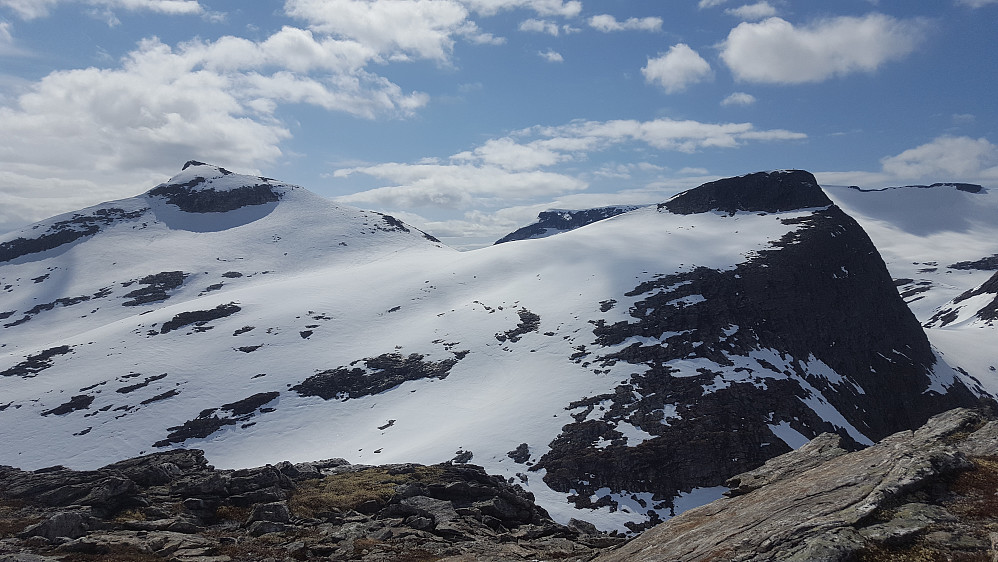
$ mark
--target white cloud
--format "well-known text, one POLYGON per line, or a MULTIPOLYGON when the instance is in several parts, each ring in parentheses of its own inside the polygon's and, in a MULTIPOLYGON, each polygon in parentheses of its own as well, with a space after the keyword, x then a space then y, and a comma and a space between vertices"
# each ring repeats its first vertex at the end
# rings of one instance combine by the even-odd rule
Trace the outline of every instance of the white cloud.
POLYGON ((560 53, 550 49, 546 51, 538 52, 539 57, 540 56, 549 62, 563 62, 564 60, 563 56, 560 53))
POLYGON ((683 91, 688 86, 711 78, 713 74, 708 62, 686 44, 680 43, 670 48, 668 52, 655 58, 649 58, 646 66, 640 70, 648 83, 657 83, 663 87, 668 94, 683 91))
POLYGON ((941 136, 930 142, 905 151, 895 156, 887 157, 881 160, 883 171, 896 177, 917 179, 932 178, 950 181, 968 181, 979 180, 983 178, 998 179, 998 147, 984 138, 941 136))
POLYGON ((722 4, 728 0, 699 0, 698 5, 699 9, 703 9, 715 7, 722 4))
POLYGON ((998 183, 998 147, 985 138, 956 137, 944 135, 924 144, 881 159, 881 171, 815 172, 820 183, 830 185, 858 185, 866 187, 878 187, 954 181, 988 184, 998 183))
POLYGON ((554 22, 548 20, 528 19, 520 23, 519 28, 520 31, 531 32, 546 33, 555 36, 559 36, 559 26, 554 22))
POLYGON ((754 104, 757 101, 755 97, 750 94, 742 92, 736 92, 731 94, 721 101, 721 106, 729 106, 736 105, 745 106, 754 104))
POLYGON ((656 119, 651 121, 620 120, 599 122, 589 121, 575 122, 565 126, 539 129, 537 133, 555 140, 566 138, 585 142, 589 149, 604 148, 610 145, 637 141, 658 149, 691 153, 704 148, 733 148, 747 141, 800 140, 807 138, 805 134, 779 129, 757 131, 751 123, 706 123, 689 120, 656 119))
POLYGON ((662 17, 648 17, 640 18, 632 17, 622 22, 617 20, 614 16, 606 14, 589 17, 588 24, 593 28, 606 33, 610 32, 619 31, 635 30, 642 31, 660 31, 663 23, 662 17))
POLYGON ((679 172, 680 174, 685 175, 690 175, 703 176, 708 174, 709 172, 706 168, 688 167, 683 167, 679 172))
POLYGON ((881 14, 871 14, 863 17, 840 17, 822 20, 807 26, 796 27, 788 21, 774 17, 758 23, 743 22, 733 29, 721 46, 721 57, 738 79, 751 82, 784 83, 819 82, 833 77, 858 72, 872 72, 887 62, 900 59, 910 54, 918 45, 928 28, 923 20, 900 20, 881 14))
POLYGON ((413 57, 443 61, 448 59, 452 51, 456 35, 472 36, 481 35, 476 24, 470 20, 467 8, 459 2, 448 0, 393 0, 389 1, 335 0, 286 0, 285 9, 286 14, 307 21, 311 29, 355 41, 374 49, 379 53, 398 59, 413 57))
MULTIPOLYGON (((304 20, 311 29, 358 42, 370 47, 391 60, 404 60, 412 57, 448 63, 457 37, 477 43, 498 44, 505 41, 481 30, 471 18, 473 12, 487 17, 506 10, 529 9, 541 16, 576 17, 581 10, 581 3, 576 1, 548 0, 286 0, 284 8, 286 15, 304 20)), ((551 28, 542 20, 528 20, 521 25, 522 30, 551 32, 551 28)))
POLYGON ((953 114, 952 119, 953 123, 957 125, 967 125, 972 124, 976 122, 976 116, 973 114, 953 114))
POLYGON ((985 6, 998 3, 998 0, 956 0, 956 4, 967 6, 971 8, 981 8, 985 6))
POLYGON ((400 208, 432 207, 465 208, 482 204, 483 199, 504 200, 521 200, 537 197, 549 197, 556 194, 586 189, 587 185, 580 180, 563 174, 535 170, 531 171, 511 171, 494 165, 458 164, 447 165, 386 163, 374 166, 337 170, 333 176, 342 178, 359 172, 394 184, 338 198, 342 203, 372 203, 383 207, 400 208))
POLYGON ((777 10, 765 0, 754 4, 744 5, 737 8, 725 9, 725 13, 732 15, 744 20, 754 21, 774 16, 777 14, 777 10))
POLYGON ((557 16, 569 18, 577 17, 582 10, 582 2, 575 0, 564 1, 560 0, 459 0, 476 12, 485 15, 492 15, 501 11, 516 9, 526 9, 531 10, 542 16, 557 16))
POLYGON ((377 53, 355 42, 314 37, 309 31, 286 27, 260 43, 228 36, 213 42, 196 41, 172 47, 154 39, 145 40, 115 68, 90 68, 52 72, 37 82, 21 86, 23 94, 0 105, 0 193, 5 193, 5 212, 20 216, 19 224, 106 200, 134 195, 177 171, 179 164, 193 157, 244 170, 253 170, 282 158, 281 144, 291 133, 274 115, 280 104, 301 103, 364 117, 407 115, 428 102, 426 94, 402 92, 397 85, 364 69, 377 53))
MULTIPOLYGON (((48 16, 52 8, 61 3, 81 3, 85 5, 106 10, 123 9, 134 11, 148 10, 153 12, 171 15, 181 15, 202 14, 204 10, 197 0, 0 0, 0 6, 8 7, 24 19, 33 19, 48 16)), ((102 11, 98 14, 112 14, 108 11, 102 11)))
MULTIPOLYGON (((807 135, 785 130, 758 130, 750 123, 707 123, 659 119, 650 121, 621 120, 611 121, 578 121, 555 127, 533 127, 515 132, 508 136, 490 140, 477 148, 450 156, 450 163, 430 162, 417 164, 391 163, 337 169, 333 177, 344 178, 357 174, 367 175, 392 184, 340 198, 343 202, 375 204, 387 209, 421 207, 478 208, 584 190, 588 185, 583 173, 568 174, 544 169, 568 162, 586 160, 591 153, 631 144, 645 145, 656 149, 689 153, 708 148, 733 148, 749 142, 805 139, 807 135)), ((644 162, 638 164, 597 168, 592 176, 603 177, 608 175, 625 176, 633 172, 654 173, 663 170, 659 166, 644 162)))
POLYGON ((510 136, 497 139, 490 139, 483 145, 471 151, 466 151, 454 155, 452 159, 463 162, 476 161, 514 171, 532 170, 553 165, 570 158, 564 154, 561 154, 557 148, 553 148, 542 141, 525 144, 518 143, 510 136))

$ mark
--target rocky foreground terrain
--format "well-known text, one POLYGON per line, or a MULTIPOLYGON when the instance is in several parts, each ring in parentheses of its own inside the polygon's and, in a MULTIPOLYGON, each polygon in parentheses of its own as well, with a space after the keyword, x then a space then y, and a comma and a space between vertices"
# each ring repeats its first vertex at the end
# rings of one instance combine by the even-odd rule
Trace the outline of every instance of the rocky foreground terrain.
POLYGON ((905 560, 998 561, 998 422, 991 413, 959 409, 935 416, 919 430, 899 432, 862 451, 847 452, 838 434, 823 434, 801 448, 729 480, 729 497, 683 513, 627 542, 574 519, 567 527, 554 522, 520 487, 485 473, 479 466, 458 464, 359 467, 338 459, 231 471, 212 468, 199 450, 173 450, 119 462, 92 472, 55 467, 31 472, 0 466, 0 562, 84 561, 89 560, 220 562, 231 560, 299 560, 316 559, 384 561, 487 560, 740 560, 860 561, 905 560))
POLYGON ((557 524, 520 487, 485 473, 481 467, 463 464, 356 466, 339 459, 292 465, 287 463, 245 470, 217 470, 208 464, 201 450, 175 450, 127 460, 93 471, 77 471, 56 467, 30 472, 0 467, 0 561, 171 560, 190 562, 305 559, 423 561, 447 559, 486 560, 550 559, 589 560, 602 548, 622 543, 624 538, 601 533, 591 525, 573 520, 571 527, 557 524))

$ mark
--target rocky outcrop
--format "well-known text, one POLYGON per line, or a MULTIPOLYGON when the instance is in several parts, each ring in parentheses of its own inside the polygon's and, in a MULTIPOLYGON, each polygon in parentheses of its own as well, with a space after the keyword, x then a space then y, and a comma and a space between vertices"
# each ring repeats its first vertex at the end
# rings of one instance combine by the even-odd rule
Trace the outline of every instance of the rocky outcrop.
POLYGON ((604 534, 581 522, 573 526, 558 525, 521 489, 472 465, 394 465, 379 467, 352 466, 340 459, 294 464, 287 462, 253 469, 217 470, 208 465, 200 450, 173 450, 119 462, 94 471, 74 471, 59 466, 31 472, 0 466, 0 560, 167 560, 211 562, 297 559, 382 560, 436 560, 448 557, 471 560, 525 560, 534 559, 589 560, 603 547, 620 544, 625 539, 604 534))
POLYGON ((430 361, 420 354, 412 354, 404 356, 396 352, 362 360, 365 368, 354 366, 358 361, 346 366, 320 372, 310 377, 290 389, 303 396, 318 396, 325 400, 357 398, 371 395, 386 391, 408 381, 424 379, 443 379, 447 377, 451 369, 464 356, 457 352, 458 358, 436 361, 430 361))
POLYGON ((608 218, 640 208, 640 206, 610 206, 580 210, 551 210, 540 212, 538 216, 538 221, 529 225, 522 227, 498 240, 493 244, 499 244, 517 240, 522 240, 545 237, 556 233, 569 231, 608 218))
POLYGON ((51 223, 48 227, 39 234, 27 237, 18 237, 0 244, 0 263, 11 261, 21 257, 54 249, 98 233, 104 227, 119 221, 133 220, 142 216, 146 210, 129 211, 119 208, 100 208, 87 213, 75 213, 69 218, 51 223))
POLYGON ((998 524, 998 457, 998 422, 989 415, 965 409, 958 409, 935 416, 919 430, 899 432, 862 451, 848 453, 838 446, 838 436, 824 435, 796 451, 770 460, 762 468, 731 478, 732 496, 684 513, 648 531, 631 542, 598 558, 602 562, 633 560, 675 562, 709 560, 755 561, 940 560, 988 560, 997 555, 994 530, 998 524))
MULTIPOLYGON (((205 177, 197 176, 186 182, 161 184, 148 192, 148 196, 161 197, 168 203, 177 207, 183 211, 191 213, 227 212, 247 206, 260 205, 279 201, 283 193, 273 187, 267 178, 258 178, 261 183, 225 190, 217 190, 203 186, 207 181, 205 177)), ((223 168, 217 168, 225 175, 232 174, 223 168)), ((184 169, 190 166, 190 161, 184 169)))
POLYGON ((691 190, 681 193, 659 206, 677 214, 691 214, 716 211, 732 214, 739 212, 776 212, 828 206, 832 203, 820 188, 812 174, 802 170, 761 172, 709 182, 691 190))

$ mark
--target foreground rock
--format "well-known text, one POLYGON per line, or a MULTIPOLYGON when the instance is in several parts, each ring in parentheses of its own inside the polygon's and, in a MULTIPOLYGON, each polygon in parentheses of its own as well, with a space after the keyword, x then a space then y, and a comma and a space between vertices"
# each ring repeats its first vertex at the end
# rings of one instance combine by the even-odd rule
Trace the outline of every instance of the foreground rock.
POLYGON ((824 434, 798 450, 773 459, 758 469, 730 479, 731 497, 686 512, 650 530, 633 541, 597 559, 605 562, 630 560, 657 561, 731 560, 736 561, 998 560, 998 421, 963 408, 935 416, 919 430, 899 432, 862 451, 846 453, 836 435, 824 434))
POLYGON ((244 470, 217 470, 208 465, 201 450, 173 450, 116 463, 95 471, 74 471, 59 466, 31 472, 0 466, 0 561, 91 560, 167 560, 209 562, 300 559, 370 560, 505 560, 538 559, 589 560, 603 547, 620 544, 625 539, 603 534, 580 522, 577 528, 558 525, 521 489, 472 465, 394 465, 378 467, 353 466, 339 459, 294 465, 289 463, 244 470))

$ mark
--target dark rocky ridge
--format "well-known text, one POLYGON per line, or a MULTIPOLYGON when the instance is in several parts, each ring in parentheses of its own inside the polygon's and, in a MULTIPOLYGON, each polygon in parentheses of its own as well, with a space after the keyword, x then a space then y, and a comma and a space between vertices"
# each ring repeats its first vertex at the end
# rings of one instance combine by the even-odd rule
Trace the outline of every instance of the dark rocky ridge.
POLYGON ((985 257, 978 260, 957 262, 948 266, 949 269, 968 270, 983 270, 987 271, 992 270, 998 270, 998 254, 986 257, 985 257))
POLYGON ((861 188, 857 186, 848 186, 852 189, 863 192, 868 192, 885 191, 895 189, 915 188, 920 189, 925 189, 945 187, 953 187, 960 191, 971 193, 980 193, 984 190, 983 186, 976 184, 952 182, 934 183, 930 185, 912 185, 897 187, 891 187, 868 189, 861 188))
POLYGON ((704 194, 692 189, 659 208, 668 213, 670 205, 681 212, 772 212, 793 207, 775 194, 789 194, 790 202, 819 210, 791 221, 800 228, 731 270, 719 271, 701 267, 686 273, 657 276, 623 296, 640 297, 630 310, 631 320, 609 324, 597 320, 594 332, 599 346, 614 346, 632 337, 658 338, 663 344, 633 344, 616 353, 581 350, 575 357, 596 369, 623 362, 635 365, 632 376, 612 393, 592 397, 567 405, 574 418, 532 470, 546 469, 545 483, 562 492, 576 490, 575 502, 580 508, 615 504, 611 497, 595 495, 599 488, 626 495, 635 491, 654 492, 655 501, 646 508, 670 508, 674 495, 699 487, 717 486, 734 474, 761 465, 765 460, 790 450, 768 426, 783 423, 807 438, 837 430, 849 448, 859 447, 846 431, 836 429, 813 410, 816 390, 855 428, 873 440, 920 425, 932 415, 952 407, 977 405, 978 399, 958 381, 946 394, 929 391, 934 355, 917 320, 900 297, 881 257, 861 227, 827 199, 806 171, 751 175, 707 184, 704 194), (716 366, 678 376, 669 361, 696 358, 708 359, 716 366), (636 426, 653 437, 634 447, 617 427, 621 422, 636 426), (747 357, 760 348, 774 350, 787 367, 747 357), (844 378, 839 382, 807 368, 818 359, 844 378), (723 374, 745 377, 713 392, 706 391, 723 374), (731 357, 742 356, 747 366, 735 368, 731 357))
POLYGON ((213 189, 191 189, 206 181, 204 177, 197 177, 189 182, 174 184, 162 184, 147 192, 151 196, 157 196, 164 197, 167 202, 178 207, 183 211, 193 213, 226 212, 248 206, 280 201, 281 193, 274 191, 272 186, 267 183, 263 183, 247 186, 225 191, 217 191, 213 189))
POLYGON ((692 214, 717 211, 733 214, 739 211, 748 212, 777 212, 830 206, 831 202, 818 185, 811 173, 800 170, 761 172, 710 182, 677 195, 668 201, 657 206, 660 210, 664 208, 676 214, 692 214))
POLYGON ((499 244, 516 240, 524 240, 544 236, 549 229, 560 231, 568 231, 639 208, 641 206, 610 206, 581 210, 549 210, 538 213, 538 222, 523 227, 505 236, 493 244, 499 244))
POLYGON ((439 560, 453 555, 475 560, 590 560, 601 548, 622 543, 622 538, 602 534, 581 521, 573 527, 558 525, 520 488, 473 465, 392 465, 380 467, 352 466, 340 459, 294 464, 288 462, 243 470, 217 470, 207 464, 202 451, 178 449, 118 462, 94 471, 73 471, 60 466, 31 472, 0 466, 0 560, 38 561, 55 560, 164 560, 210 562, 304 559, 365 560, 439 560))
POLYGON ((24 256, 49 250, 71 243, 99 232, 103 226, 110 225, 118 221, 137 219, 143 215, 147 209, 129 212, 119 208, 104 208, 95 210, 91 214, 74 213, 71 218, 55 222, 39 235, 35 237, 19 237, 6 242, 0 243, 0 263, 10 261, 24 256))

